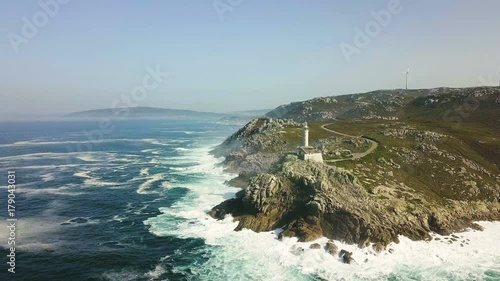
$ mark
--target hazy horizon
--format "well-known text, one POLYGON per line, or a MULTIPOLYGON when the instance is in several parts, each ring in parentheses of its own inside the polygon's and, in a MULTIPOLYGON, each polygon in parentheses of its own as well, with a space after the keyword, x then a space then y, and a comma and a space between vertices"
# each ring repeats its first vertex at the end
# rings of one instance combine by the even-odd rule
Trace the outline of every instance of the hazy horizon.
POLYGON ((493 0, 478 2, 448 0, 439 2, 400 0, 362 2, 352 1, 290 1, 281 4, 262 1, 214 1, 180 2, 145 1, 141 2, 43 0, 39 1, 10 1, 0 3, 0 32, 4 35, 0 45, 0 57, 3 63, 0 78, 1 115, 50 115, 112 107, 118 103, 143 106, 213 112, 225 112, 274 108, 282 104, 324 96, 361 93, 374 90, 405 88, 404 72, 410 64, 409 88, 466 87, 498 84, 500 38, 498 34, 500 2, 493 0), (147 89, 138 101, 123 102, 140 85, 147 89), (362 45, 356 44, 359 34, 357 27, 366 37, 362 45), (346 46, 356 51, 346 56, 346 46))
MULTIPOLYGON (((98 119, 102 119, 102 116, 94 117, 77 117, 68 119, 68 116, 74 113, 79 113, 96 111, 105 110, 119 111, 121 109, 109 108, 99 108, 85 109, 76 111, 57 113, 38 113, 40 114, 22 113, 4 114, 0 113, 0 122, 5 121, 14 121, 18 120, 23 121, 37 121, 38 119, 42 121, 50 121, 52 120, 57 121, 87 119, 90 118, 89 120, 98 119)), ((163 109, 175 110, 184 111, 184 110, 189 111, 204 113, 211 113, 215 114, 228 115, 248 112, 259 111, 270 111, 275 108, 260 109, 250 110, 234 111, 232 110, 224 112, 206 111, 200 111, 188 109, 176 108, 168 108, 156 106, 141 106, 137 106, 129 107, 130 109, 138 107, 144 108, 163 109)), ((127 117, 133 119, 138 117, 127 117)))
MULTIPOLYGON (((55 120, 59 120, 61 118, 65 118, 61 120, 67 120, 66 115, 83 112, 90 111, 113 109, 112 107, 107 107, 105 108, 92 108, 74 111, 54 113, 55 112, 51 112, 36 114, 26 113, 4 114, 0 114, 0 121, 13 121, 19 119, 23 119, 27 121, 33 121, 37 118, 51 118, 55 120)), ((170 108, 158 106, 145 106, 141 105, 128 107, 130 108, 139 107, 144 107, 160 109, 183 110, 209 113, 226 114, 257 111, 270 111, 280 106, 295 102, 300 102, 306 100, 293 100, 295 101, 290 101, 271 108, 260 108, 241 110, 213 111, 194 110, 187 108, 170 108)), ((400 90, 405 91, 401 88, 396 88, 394 89, 376 89, 372 91, 395 90, 400 90)), ((454 87, 447 87, 443 86, 441 87, 426 88, 424 89, 447 88, 456 88, 454 87)), ((359 93, 346 93, 340 95, 363 94, 366 92, 361 92, 359 93)), ((458 88, 471 88, 469 87, 455 87, 458 88)), ((409 89, 412 90, 420 90, 425 88, 419 89, 409 89)), ((487 86, 490 87, 498 87, 496 86, 487 86)), ((475 85, 470 87, 476 87, 475 85)), ((323 97, 328 97, 326 96, 320 96, 323 97)))

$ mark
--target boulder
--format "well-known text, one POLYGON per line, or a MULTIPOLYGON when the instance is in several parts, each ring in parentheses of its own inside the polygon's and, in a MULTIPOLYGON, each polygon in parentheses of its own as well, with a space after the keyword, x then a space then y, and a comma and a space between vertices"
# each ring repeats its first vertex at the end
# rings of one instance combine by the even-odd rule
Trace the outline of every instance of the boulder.
POLYGON ((350 264, 355 261, 354 260, 352 257, 352 252, 349 252, 343 249, 339 252, 339 256, 343 262, 347 264, 350 264))
POLYGON ((217 219, 218 220, 223 220, 225 218, 226 212, 224 209, 222 209, 216 208, 218 209, 214 209, 210 210, 208 214, 213 218, 217 219))
POLYGON ((309 248, 312 249, 321 249, 321 245, 317 243, 313 243, 315 244, 311 244, 309 248))
POLYGON ((385 246, 381 243, 374 243, 372 247, 376 253, 380 253, 385 250, 385 246))
POLYGON ((331 239, 330 241, 327 242, 325 246, 325 251, 333 256, 335 256, 337 254, 338 248, 331 239))
POLYGON ((292 248, 290 250, 291 253, 295 255, 299 255, 303 253, 304 253, 304 249, 302 247, 292 246, 292 248))

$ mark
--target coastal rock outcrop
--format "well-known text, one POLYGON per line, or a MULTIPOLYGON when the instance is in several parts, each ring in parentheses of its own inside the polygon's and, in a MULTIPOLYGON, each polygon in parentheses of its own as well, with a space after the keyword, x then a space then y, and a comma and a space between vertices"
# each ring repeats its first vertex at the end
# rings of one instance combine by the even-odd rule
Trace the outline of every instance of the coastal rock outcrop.
POLYGON ((331 240, 327 242, 325 246, 325 251, 331 255, 334 256, 337 254, 338 248, 333 241, 332 242, 331 240))
MULTIPOLYGON (((239 223, 235 230, 250 229, 258 232, 281 229, 280 237, 297 237, 299 241, 311 241, 323 237, 365 247, 371 245, 376 252, 384 251, 389 243, 398 241, 400 235, 416 240, 430 239, 430 232, 446 235, 469 228, 480 229, 473 221, 500 219, 500 189, 498 172, 499 154, 494 143, 474 140, 468 132, 442 131, 443 114, 462 104, 465 99, 478 98, 482 107, 492 116, 498 113, 492 103, 500 94, 500 89, 486 88, 456 89, 440 88, 428 90, 418 90, 405 97, 398 91, 379 91, 358 95, 349 95, 332 98, 320 98, 279 107, 264 118, 254 119, 213 150, 212 155, 226 158, 221 164, 226 170, 240 175, 228 184, 243 188, 236 196, 217 205, 209 212, 213 218, 222 219, 229 214, 239 223), (314 123, 314 134, 316 148, 332 160, 321 163, 299 160, 296 153, 303 121, 318 121, 331 120, 340 117, 344 118, 344 129, 354 124, 363 126, 372 133, 367 137, 346 139, 347 134, 332 136, 320 131, 325 122, 314 123), (366 138, 372 139, 373 134, 379 145, 373 155, 341 165, 345 161, 332 152, 350 150, 359 153, 367 149, 366 138), (424 122, 406 122, 404 118, 423 118, 424 122)), ((491 123, 491 118, 483 121, 477 113, 471 114, 471 120, 478 120, 495 128, 498 124, 491 123)), ((324 249, 334 256, 339 250, 333 242, 328 242, 324 249)), ((341 258, 346 262, 352 262, 351 254, 344 251, 341 258)), ((366 136, 365 131, 357 131, 358 135, 366 136)), ((452 120, 443 120, 453 126, 452 120)), ((470 127, 475 132, 480 130, 470 127)), ((494 135, 487 135, 490 140, 494 135)))
POLYGON ((232 214, 239 223, 236 230, 245 228, 257 231, 268 231, 282 227, 281 237, 296 237, 301 241, 312 241, 324 236, 333 239, 365 246, 376 242, 379 248, 398 240, 398 235, 404 235, 414 240, 429 239, 429 232, 433 231, 442 234, 448 234, 452 231, 472 227, 472 219, 485 219, 499 215, 500 208, 485 205, 482 213, 476 205, 451 203, 449 208, 443 208, 429 203, 415 195, 423 203, 411 210, 406 209, 397 198, 393 198, 393 207, 388 209, 362 187, 355 176, 347 171, 320 163, 296 160, 282 163, 278 171, 273 174, 259 174, 251 178, 249 185, 237 198, 228 200, 213 208, 211 215, 216 218, 220 218, 220 214, 232 214))
POLYGON ((345 264, 350 264, 354 262, 354 259, 352 257, 352 252, 347 251, 345 250, 341 250, 339 253, 339 257, 341 258, 342 262, 347 263, 345 264))

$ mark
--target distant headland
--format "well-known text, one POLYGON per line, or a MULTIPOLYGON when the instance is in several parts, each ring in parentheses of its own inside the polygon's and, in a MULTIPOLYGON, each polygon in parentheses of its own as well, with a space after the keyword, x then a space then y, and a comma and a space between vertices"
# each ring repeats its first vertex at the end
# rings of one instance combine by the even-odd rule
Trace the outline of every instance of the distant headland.
POLYGON ((65 118, 84 119, 105 118, 122 117, 128 119, 146 119, 150 118, 167 119, 205 119, 225 121, 247 121, 263 115, 269 111, 268 109, 264 110, 234 111, 236 112, 223 113, 205 112, 191 110, 173 109, 140 106, 138 107, 110 108, 81 111, 64 115, 65 118))

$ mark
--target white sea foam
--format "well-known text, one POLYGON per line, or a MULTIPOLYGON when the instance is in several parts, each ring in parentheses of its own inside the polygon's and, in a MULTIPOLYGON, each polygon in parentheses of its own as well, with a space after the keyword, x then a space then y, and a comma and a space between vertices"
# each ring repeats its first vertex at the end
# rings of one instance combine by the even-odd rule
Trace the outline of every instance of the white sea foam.
POLYGON ((174 171, 188 171, 188 168, 186 167, 170 167, 169 169, 173 170, 174 171))
POLYGON ((143 153, 150 153, 155 155, 159 155, 161 154, 161 150, 157 149, 145 149, 140 151, 143 153))
POLYGON ((13 143, 7 144, 0 144, 0 147, 5 147, 26 146, 31 146, 52 145, 56 145, 79 144, 89 144, 87 143, 94 144, 99 143, 122 142, 137 142, 144 141, 141 139, 102 139, 97 141, 85 140, 63 141, 49 141, 39 140, 21 141, 13 143))
MULTIPOLYGON (((275 232, 257 233, 249 230, 233 231, 237 224, 228 216, 223 220, 217 221, 209 217, 206 212, 230 194, 234 194, 238 189, 222 185, 225 180, 230 179, 233 175, 224 174, 221 168, 214 167, 217 161, 208 155, 208 148, 191 150, 191 156, 202 164, 187 169, 189 173, 205 173, 205 180, 184 185, 192 191, 186 197, 167 208, 160 208, 162 214, 144 222, 153 234, 160 236, 172 235, 184 238, 202 238, 210 248, 210 259, 204 264, 191 271, 201 276, 210 276, 212 280, 309 280, 312 275, 331 280, 386 280, 391 277, 400 280, 469 280, 485 278, 484 273, 488 270, 500 273, 500 222, 478 222, 486 229, 482 231, 470 230, 466 232, 455 234, 459 237, 458 241, 448 244, 446 239, 427 241, 412 241, 405 237, 400 237, 400 243, 388 245, 394 253, 384 252, 377 255, 370 247, 361 249, 354 245, 349 245, 336 241, 338 247, 352 252, 356 263, 351 265, 343 264, 338 257, 334 257, 322 250, 309 249, 310 243, 300 243, 294 238, 288 238, 278 241, 275 232), (300 254, 293 250, 300 246, 306 250, 300 254)), ((328 239, 322 238, 315 242, 325 245, 328 239)))
MULTIPOLYGON (((16 161, 20 160, 24 161, 37 160, 45 160, 49 159, 54 160, 60 160, 67 159, 73 157, 81 160, 87 162, 107 162, 101 165, 110 165, 109 161, 110 162, 131 162, 135 160, 130 159, 138 156, 134 155, 123 155, 123 158, 117 158, 117 153, 101 152, 88 152, 84 153, 80 152, 40 152, 38 153, 21 154, 12 156, 0 157, 0 161, 16 161)), ((64 164, 59 166, 65 166, 70 167, 75 165, 72 164, 64 164)), ((87 163, 84 165, 88 165, 87 163)))
POLYGON ((176 130, 162 130, 159 132, 168 134, 175 133, 180 133, 188 135, 196 134, 200 134, 202 132, 195 131, 197 132, 193 131, 176 130))
POLYGON ((146 273, 145 276, 145 277, 149 278, 153 280, 156 280, 161 277, 162 274, 166 273, 166 269, 162 266, 161 265, 157 265, 154 270, 152 270, 146 273))
POLYGON ((175 156, 159 157, 152 158, 148 163, 151 164, 156 164, 174 166, 178 166, 185 165, 192 166, 196 164, 198 159, 194 158, 190 156, 186 156, 183 152, 183 155, 179 156, 175 156))
POLYGON ((6 147, 25 146, 45 145, 70 144, 73 143, 80 143, 82 142, 72 141, 55 142, 41 141, 20 141, 18 142, 7 144, 0 144, 0 147, 6 147))
MULTIPOLYGON (((18 220, 16 230, 16 239, 26 242, 15 246, 21 246, 22 244, 26 244, 31 241, 40 241, 44 238, 51 237, 55 233, 59 231, 63 226, 60 225, 62 219, 58 217, 47 216, 45 212, 36 217, 25 217, 18 220)), ((7 226, 8 224, 6 220, 0 220, 0 239, 3 241, 7 241, 9 234, 7 226)))
POLYGON ((48 251, 54 251, 62 246, 63 243, 59 242, 49 243, 36 242, 32 243, 24 243, 20 245, 17 246, 17 250, 18 249, 29 252, 41 252, 45 253, 48 251))
POLYGON ((16 159, 25 160, 34 160, 42 158, 47 159, 45 158, 58 159, 64 159, 68 157, 68 155, 73 154, 71 153, 53 153, 46 152, 42 153, 39 153, 23 154, 12 156, 0 157, 0 160, 18 160, 16 159))
POLYGON ((114 215, 112 219, 109 221, 117 221, 121 223, 122 222, 126 219, 129 218, 124 216, 118 215, 114 215))
POLYGON ((140 170, 140 174, 141 176, 145 176, 149 175, 149 168, 144 168, 140 170))
POLYGON ((74 217, 72 218, 67 220, 61 223, 61 225, 68 226, 79 226, 93 224, 97 224, 101 222, 99 219, 95 219, 90 217, 74 217))
POLYGON ((115 281, 130 281, 139 280, 145 276, 141 273, 137 271, 127 270, 122 270, 120 271, 110 271, 103 274, 103 278, 106 280, 115 281))
POLYGON ((104 181, 98 178, 91 178, 84 181, 84 184, 88 186, 95 187, 115 186, 119 186, 123 184, 122 183, 116 182, 112 182, 104 181))
POLYGON ((24 193, 28 196, 38 196, 43 194, 47 194, 63 196, 77 196, 85 194, 82 190, 78 190, 75 186, 70 185, 66 185, 64 186, 49 188, 32 188, 24 187, 17 190, 16 192, 20 193, 24 193))
POLYGON ((74 176, 76 176, 84 178, 91 178, 88 174, 91 172, 89 171, 82 171, 74 173, 74 176))
POLYGON ((73 175, 78 177, 85 178, 84 183, 87 186, 93 187, 97 186, 101 187, 106 186, 118 186, 122 185, 122 183, 114 182, 110 182, 104 181, 98 177, 94 177, 89 175, 92 171, 92 170, 88 171, 82 171, 74 173, 73 175))
POLYGON ((159 160, 155 158, 152 159, 147 163, 152 164, 159 164, 163 163, 159 160))
POLYGON ((55 179, 54 173, 48 173, 41 176, 41 177, 44 182, 46 182, 51 181, 55 179))
POLYGON ((14 170, 29 169, 51 169, 61 167, 72 167, 79 166, 79 165, 74 164, 76 165, 69 164, 71 165, 59 165, 61 166, 55 165, 31 165, 15 166, 10 166, 10 168, 14 170))
POLYGON ((168 140, 150 139, 143 139, 142 141, 146 142, 150 144, 161 146, 171 146, 175 143, 173 142, 168 140))
POLYGON ((143 205, 141 208, 137 209, 131 210, 133 214, 138 215, 144 214, 143 213, 143 211, 147 209, 149 206, 149 204, 145 204, 147 205, 143 205))
POLYGON ((152 184, 158 181, 164 180, 163 179, 163 175, 161 174, 155 174, 150 177, 143 183, 140 185, 136 192, 139 194, 147 194, 158 193, 158 191, 155 191, 149 190, 152 184))
POLYGON ((96 158, 93 153, 85 153, 87 154, 82 154, 76 157, 77 158, 83 161, 88 162, 96 162, 100 160, 96 158))
POLYGON ((58 169, 58 171, 64 170, 68 168, 83 167, 83 166, 88 167, 104 167, 120 166, 120 164, 106 163, 97 163, 89 164, 91 163, 86 163, 84 164, 76 164, 54 165, 32 165, 14 166, 10 166, 10 168, 14 170, 30 169, 58 169))

